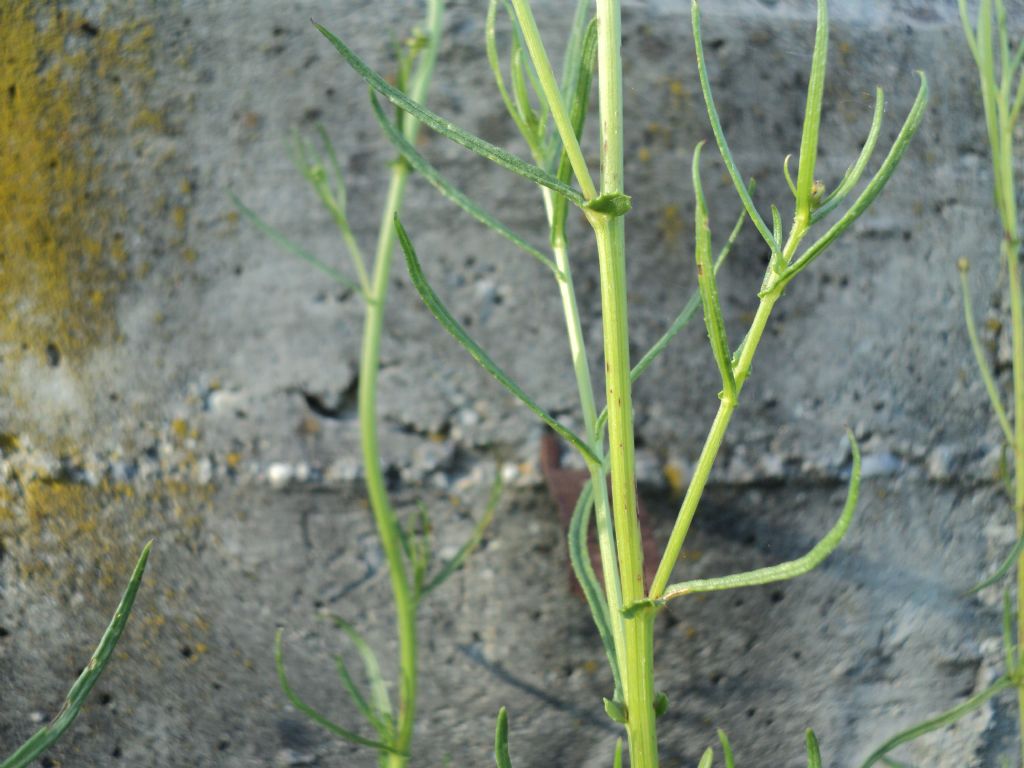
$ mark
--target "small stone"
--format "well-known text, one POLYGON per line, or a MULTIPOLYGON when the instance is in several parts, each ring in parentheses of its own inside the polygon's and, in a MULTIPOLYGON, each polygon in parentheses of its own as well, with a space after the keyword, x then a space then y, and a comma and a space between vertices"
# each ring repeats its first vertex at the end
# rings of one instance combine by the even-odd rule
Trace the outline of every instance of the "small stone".
POLYGON ((291 465, 281 462, 277 462, 272 464, 267 468, 266 475, 267 479, 272 488, 277 489, 281 489, 287 486, 292 480, 295 474, 294 469, 291 465))
POLYGON ((899 457, 888 451, 865 454, 862 458, 861 474, 863 478, 873 477, 892 476, 898 474, 903 467, 903 462, 899 457))
POLYGON ((953 445, 939 445, 929 453, 926 463, 928 477, 932 480, 948 480, 954 477, 962 462, 960 453, 953 445))

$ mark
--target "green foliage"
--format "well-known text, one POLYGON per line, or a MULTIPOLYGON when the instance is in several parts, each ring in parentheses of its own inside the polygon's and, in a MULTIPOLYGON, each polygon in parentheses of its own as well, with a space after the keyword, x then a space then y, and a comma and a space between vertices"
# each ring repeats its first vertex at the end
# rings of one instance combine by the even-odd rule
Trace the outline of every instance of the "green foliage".
MULTIPOLYGON (((586 0, 576 3, 560 78, 556 75, 527 0, 490 0, 485 29, 487 56, 501 101, 530 149, 531 164, 435 115, 370 69, 348 46, 322 27, 317 27, 373 91, 441 135, 538 185, 548 218, 550 257, 515 235, 446 180, 388 122, 375 95, 370 98, 378 121, 405 161, 466 212, 546 266, 555 277, 565 319, 585 430, 573 432, 541 407, 458 322, 427 278, 427 270, 396 214, 395 229, 414 286, 429 311, 476 362, 582 454, 591 478, 575 509, 569 531, 569 554, 608 657, 616 692, 603 700, 607 714, 626 727, 633 768, 652 768, 658 764, 654 720, 667 706, 667 698, 652 687, 653 619, 666 600, 698 592, 759 585, 800 576, 820 564, 838 546, 853 520, 860 480, 860 453, 851 435, 853 464, 847 501, 835 527, 804 556, 788 563, 717 578, 668 583, 773 309, 792 280, 851 226, 880 194, 902 158, 923 117, 929 89, 923 75, 920 90, 887 156, 849 207, 808 246, 801 245, 810 232, 856 190, 880 136, 884 99, 879 89, 873 121, 861 153, 830 193, 815 175, 828 48, 828 5, 820 0, 795 182, 785 162, 782 167, 794 199, 793 222, 787 234, 779 207, 772 204, 770 228, 753 203, 754 184, 745 184, 728 145, 711 90, 701 37, 699 3, 692 3, 693 32, 701 86, 713 134, 744 211, 772 252, 752 322, 736 348, 731 347, 714 277, 743 224, 743 215, 714 262, 708 210, 700 179, 700 147, 694 153, 697 291, 660 341, 634 367, 630 367, 625 276, 625 217, 632 205, 623 188, 620 11, 618 0, 596 0, 596 19, 590 20, 586 0), (643 557, 636 518, 631 385, 702 306, 710 345, 723 382, 719 408, 650 590, 643 589, 643 557), (568 253, 566 219, 569 202, 579 207, 591 226, 597 246, 601 283, 607 411, 598 412, 568 253), (594 80, 598 83, 602 129, 600 185, 594 183, 579 142, 594 80), (592 520, 597 529, 605 585, 596 579, 587 544, 592 520), (499 45, 499 14, 511 24, 505 60, 499 45), (607 499, 606 480, 612 477, 612 500, 607 499)), ((495 758, 499 768, 509 767, 507 714, 501 709, 496 727, 495 758)), ((807 732, 808 768, 822 766, 816 738, 807 732)), ((734 760, 726 736, 719 732, 727 768, 734 760)), ((708 749, 700 763, 710 767, 714 755, 708 749)), ((407 542, 408 552, 421 551, 407 542)))
POLYGON ((106 668, 125 629, 146 568, 152 545, 150 541, 144 548, 135 566, 127 586, 108 626, 89 661, 69 691, 59 712, 48 724, 42 727, 0 764, 0 768, 24 768, 52 746, 66 732, 78 715, 88 695, 106 668))

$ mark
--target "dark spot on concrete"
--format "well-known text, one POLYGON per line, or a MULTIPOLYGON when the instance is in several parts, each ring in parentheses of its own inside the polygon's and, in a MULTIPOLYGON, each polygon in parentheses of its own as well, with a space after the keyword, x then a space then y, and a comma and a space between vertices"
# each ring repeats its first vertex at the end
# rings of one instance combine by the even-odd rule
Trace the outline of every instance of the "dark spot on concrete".
POLYGON ((53 342, 46 344, 45 353, 48 364, 52 367, 59 367, 61 360, 61 354, 59 348, 53 342))

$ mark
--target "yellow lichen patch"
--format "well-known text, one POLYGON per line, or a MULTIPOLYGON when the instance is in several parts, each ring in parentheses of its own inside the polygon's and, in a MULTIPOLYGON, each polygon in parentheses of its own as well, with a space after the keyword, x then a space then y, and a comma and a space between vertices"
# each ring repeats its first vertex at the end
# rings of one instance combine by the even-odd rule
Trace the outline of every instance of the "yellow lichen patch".
MULTIPOLYGON (((210 491, 167 479, 145 488, 130 484, 103 482, 93 485, 52 478, 28 480, 18 491, 0 485, 0 543, 16 565, 18 578, 39 592, 68 605, 84 599, 90 621, 106 621, 106 608, 116 603, 146 540, 155 539, 152 559, 131 620, 133 641, 154 649, 167 647, 170 639, 189 646, 199 655, 208 651, 210 624, 197 614, 186 590, 161 590, 159 573, 166 561, 183 547, 194 552, 204 537, 201 522, 211 503, 210 491), (187 625, 185 632, 178 629, 183 620, 187 625)), ((155 667, 161 664, 160 653, 149 659, 155 667)))
MULTIPOLYGON (((124 217, 111 186, 105 183, 92 137, 123 134, 127 120, 125 94, 137 95, 151 72, 149 42, 152 32, 144 23, 90 23, 79 14, 36 0, 6 0, 0 3, 0 182, 0 351, 6 362, 19 367, 25 361, 36 371, 59 364, 67 370, 77 371, 95 344, 118 338, 113 309, 127 257, 122 233, 118 231, 124 217)), ((30 414, 30 394, 18 389, 21 378, 8 376, 8 394, 30 414)))
POLYGON ((680 237, 685 228, 685 223, 678 206, 674 204, 669 204, 662 210, 658 225, 659 232, 663 241, 670 243, 676 242, 680 237))

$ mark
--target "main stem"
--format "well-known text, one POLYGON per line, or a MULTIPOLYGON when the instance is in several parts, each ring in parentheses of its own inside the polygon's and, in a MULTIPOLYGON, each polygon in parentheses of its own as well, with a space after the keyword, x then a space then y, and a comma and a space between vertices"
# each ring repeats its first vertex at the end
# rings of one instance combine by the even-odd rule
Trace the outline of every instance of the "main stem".
MULTIPOLYGON (((643 554, 637 512, 629 348, 624 224, 622 218, 592 213, 590 219, 597 241, 600 272, 608 418, 609 449, 614 525, 623 603, 627 605, 644 598, 643 554)), ((636 768, 658 768, 658 756, 654 709, 653 660, 653 613, 642 610, 624 621, 625 658, 620 660, 623 683, 631 767, 636 768)), ((598 72, 601 130, 601 193, 623 194, 623 131, 620 6, 618 0, 597 0, 598 46, 598 72)))
MULTIPOLYGON (((366 307, 358 389, 358 411, 366 486, 381 545, 388 563, 395 608, 400 651, 400 672, 399 709, 392 747, 406 754, 410 748, 415 709, 417 669, 416 599, 411 590, 404 562, 397 517, 388 497, 379 449, 377 425, 377 382, 379 370, 379 352, 391 262, 395 246, 394 216, 400 207, 409 173, 408 165, 397 161, 392 172, 380 228, 370 295, 366 307)), ((408 759, 402 755, 388 753, 385 765, 389 768, 404 768, 408 759)))

